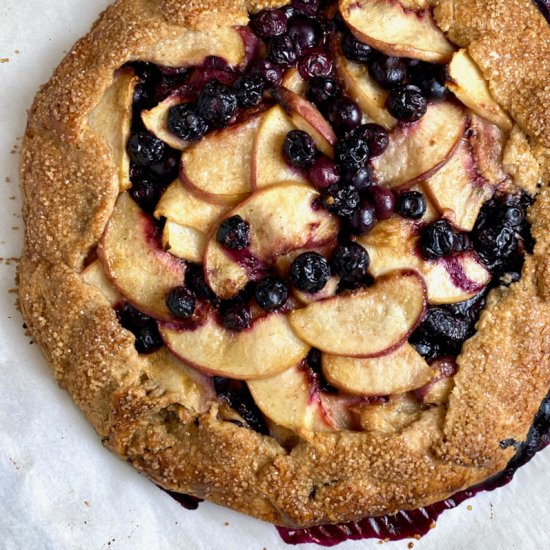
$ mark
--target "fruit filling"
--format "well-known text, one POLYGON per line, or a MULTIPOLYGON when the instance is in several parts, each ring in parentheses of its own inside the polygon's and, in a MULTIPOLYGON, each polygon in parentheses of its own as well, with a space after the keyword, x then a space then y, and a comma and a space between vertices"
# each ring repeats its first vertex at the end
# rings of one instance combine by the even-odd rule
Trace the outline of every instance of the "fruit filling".
POLYGON ((227 60, 214 55, 178 68, 137 61, 117 73, 131 88, 129 136, 122 155, 130 165, 126 175, 121 169, 121 193, 98 249, 98 258, 83 271, 85 280, 99 288, 116 309, 121 325, 134 334, 137 353, 156 354, 163 347, 209 388, 205 395, 217 394, 221 419, 280 439, 281 429, 303 435, 310 432, 344 430, 396 432, 415 421, 426 408, 446 406, 464 342, 475 334, 477 322, 491 288, 518 283, 525 255, 533 250, 527 212, 534 198, 515 186, 500 163, 511 120, 493 100, 473 61, 464 50, 456 51, 435 25, 429 8, 417 13, 392 1, 344 0, 336 3, 295 1, 290 6, 254 13, 247 28, 235 28, 227 60), (389 20, 400 22, 391 33, 386 25, 389 20))

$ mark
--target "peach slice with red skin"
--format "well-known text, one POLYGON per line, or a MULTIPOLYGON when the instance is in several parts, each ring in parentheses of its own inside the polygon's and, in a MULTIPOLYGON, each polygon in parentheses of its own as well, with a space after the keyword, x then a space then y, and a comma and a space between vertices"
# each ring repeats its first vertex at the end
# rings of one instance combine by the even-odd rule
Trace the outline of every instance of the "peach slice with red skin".
POLYGON ((216 240, 216 226, 213 231, 206 248, 204 263, 207 281, 214 292, 223 299, 231 298, 244 288, 249 280, 254 280, 262 276, 277 257, 298 249, 320 246, 333 240, 339 231, 339 221, 321 208, 315 208, 319 195, 311 186, 293 183, 284 183, 256 191, 252 196, 226 215, 227 218, 237 215, 250 224, 250 246, 246 249, 233 251, 225 249, 216 240))
POLYGON ((343 18, 357 39, 386 54, 392 56, 413 58, 435 63, 446 63, 452 56, 454 48, 434 22, 430 9, 418 10, 405 9, 398 0, 340 0, 339 7, 343 18))
POLYGON ((406 392, 423 386, 433 379, 436 373, 416 351, 410 344, 405 343, 393 352, 378 358, 353 358, 333 355, 323 354, 322 361, 323 372, 329 383, 345 392, 357 395, 370 396, 388 395, 406 392))
POLYGON ((183 150, 191 143, 175 135, 169 128, 168 121, 170 109, 175 106, 189 101, 181 97, 178 93, 174 93, 153 108, 149 110, 142 111, 141 116, 143 123, 149 132, 173 148, 179 150, 183 150))
POLYGON ((426 288, 422 277, 414 271, 397 271, 381 278, 371 287, 313 303, 303 309, 292 311, 289 315, 290 323, 295 331, 304 341, 326 353, 351 357, 378 357, 389 353, 401 346, 422 319, 426 309, 426 288))
POLYGON ((373 159, 372 164, 375 170, 378 183, 386 185, 393 188, 423 180, 429 177, 439 169, 450 159, 465 131, 467 119, 465 110, 457 104, 451 101, 430 104, 425 115, 419 121, 412 123, 399 123, 390 133, 388 147, 383 154, 373 159))
POLYGON ((209 134, 200 141, 186 148, 182 155, 180 178, 191 191, 211 202, 222 205, 233 204, 243 201, 252 190, 252 152, 261 119, 261 113, 249 117, 246 121, 209 134))
POLYGON ((336 427, 331 419, 330 411, 324 409, 324 405, 318 387, 312 379, 312 374, 307 366, 302 363, 292 367, 273 377, 260 380, 248 381, 248 386, 255 402, 262 412, 273 422, 278 425, 299 432, 321 432, 334 431, 336 427))
POLYGON ((415 390, 414 394, 419 401, 424 404, 439 404, 447 402, 450 394, 454 386, 454 380, 453 378, 457 371, 457 367, 455 359, 450 357, 443 357, 431 364, 437 374, 429 383, 422 387, 415 390))
POLYGON ((490 199, 494 192, 494 188, 480 174, 473 157, 472 147, 469 138, 465 136, 461 140, 456 151, 449 161, 433 176, 422 182, 422 186, 438 211, 458 228, 465 231, 472 231, 483 203, 490 199))
POLYGON ((318 149, 325 155, 332 158, 334 154, 333 148, 337 141, 336 134, 329 123, 312 103, 288 89, 281 86, 270 91, 272 95, 291 119, 293 124, 299 129, 309 134, 315 142, 318 149))
POLYGON ((354 62, 347 59, 342 52, 341 42, 341 38, 335 34, 331 40, 331 50, 335 71, 338 77, 345 86, 350 96, 366 114, 368 117, 388 130, 392 129, 396 125, 397 121, 389 112, 386 108, 386 102, 389 95, 389 92, 383 88, 370 76, 368 68, 366 65, 354 62))
POLYGON ((162 249, 160 235, 151 217, 142 211, 126 192, 118 197, 113 213, 98 247, 98 255, 112 284, 128 302, 147 315, 168 322, 172 317, 165 303, 167 294, 173 288, 181 285, 184 279, 185 264, 162 249))
POLYGON ((284 182, 309 183, 302 171, 290 166, 284 158, 283 149, 285 138, 289 132, 297 128, 281 107, 277 105, 270 109, 263 115, 253 148, 252 161, 252 184, 254 189, 259 189, 284 182))
POLYGON ((512 128, 512 121, 508 115, 492 97, 488 84, 477 65, 464 48, 454 54, 446 70, 447 76, 445 84, 455 95, 458 99, 478 115, 501 128, 504 132, 510 132, 512 128))
POLYGON ((467 251, 454 256, 433 261, 424 260, 418 250, 419 227, 416 222, 393 216, 392 218, 379 222, 369 234, 356 239, 368 251, 370 258, 369 273, 376 278, 400 269, 416 270, 426 282, 428 304, 444 304, 460 302, 469 299, 481 291, 490 281, 490 274, 473 251, 467 251))
POLYGON ((302 361, 311 347, 297 337, 290 326, 286 315, 282 313, 273 313, 256 319, 250 328, 242 332, 234 332, 224 328, 220 322, 218 313, 212 310, 207 315, 205 320, 189 327, 168 323, 159 323, 160 332, 168 348, 185 363, 209 375, 223 376, 243 380, 266 378, 279 374, 302 361))

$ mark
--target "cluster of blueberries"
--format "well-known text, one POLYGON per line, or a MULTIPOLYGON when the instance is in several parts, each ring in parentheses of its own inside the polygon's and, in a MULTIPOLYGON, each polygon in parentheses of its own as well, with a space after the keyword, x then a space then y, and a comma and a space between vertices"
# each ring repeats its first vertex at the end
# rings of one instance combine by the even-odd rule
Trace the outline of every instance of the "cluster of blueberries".
MULTIPOLYGON (((254 60, 244 75, 235 74, 219 58, 209 58, 203 67, 194 101, 170 108, 168 123, 172 132, 188 141, 199 140, 209 131, 227 126, 239 110, 257 107, 264 99, 264 92, 281 84, 285 69, 295 65, 307 83, 307 96, 330 122, 338 136, 333 160, 319 153, 311 136, 300 130, 290 131, 285 140, 283 152, 290 165, 305 172, 311 184, 321 192, 323 207, 343 220, 344 230, 330 260, 315 252, 307 252, 295 258, 290 268, 288 283, 273 274, 249 285, 236 299, 220 301, 206 283, 201 265, 188 264, 184 285, 171 290, 166 303, 174 317, 181 320, 193 318, 200 301, 208 301, 219 311, 222 324, 230 330, 243 331, 252 324, 251 299, 267 312, 284 308, 289 296, 289 283, 301 292, 316 293, 323 290, 332 274, 340 276, 339 292, 370 284, 368 269, 370 261, 367 251, 348 237, 369 232, 378 220, 388 219, 395 212, 406 218, 420 221, 426 210, 426 199, 418 190, 396 193, 375 183, 370 161, 388 148, 389 136, 384 128, 376 124, 361 124, 362 113, 358 105, 345 94, 334 77, 332 60, 326 48, 327 35, 340 31, 343 54, 350 60, 367 65, 371 76, 390 92, 386 108, 402 123, 414 122, 425 114, 428 101, 439 101, 447 95, 442 67, 419 61, 387 56, 358 41, 348 30, 338 15, 330 22, 321 14, 318 0, 304 0, 276 10, 264 10, 252 18, 249 28, 267 44, 268 57, 254 60)), ((518 280, 524 252, 533 246, 524 212, 532 200, 527 196, 503 196, 493 198, 485 205, 471 234, 459 233, 446 219, 422 226, 418 251, 427 259, 432 260, 473 248, 495 276, 495 284, 518 280)), ((132 162, 132 197, 146 211, 151 212, 167 184, 177 177, 180 154, 144 130, 140 117, 136 116, 127 149, 132 162)), ((457 355, 465 339, 470 336, 485 299, 483 294, 459 305, 431 307, 427 317, 410 339, 420 353, 429 360, 446 355, 457 355)), ((136 115, 145 108, 151 108, 190 79, 187 69, 165 69, 142 63, 136 70, 143 79, 134 99, 136 115)), ((136 334, 136 347, 140 353, 150 352, 163 345, 155 322, 128 304, 118 310, 121 323, 136 334)), ((221 222, 216 236, 219 243, 230 250, 244 250, 250 245, 250 227, 247 221, 235 215, 221 222)), ((225 389, 228 396, 243 392, 225 389)), ((312 353, 312 372, 317 371, 312 353)))

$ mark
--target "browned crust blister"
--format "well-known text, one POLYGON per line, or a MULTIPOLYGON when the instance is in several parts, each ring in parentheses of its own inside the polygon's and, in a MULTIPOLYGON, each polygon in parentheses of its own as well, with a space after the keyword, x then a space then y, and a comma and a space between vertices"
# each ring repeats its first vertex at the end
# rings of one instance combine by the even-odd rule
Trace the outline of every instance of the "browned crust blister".
POLYGON ((21 308, 34 338, 39 342, 60 384, 66 388, 108 446, 162 486, 200 496, 277 524, 296 526, 351 520, 425 505, 482 480, 502 469, 513 454, 513 448, 502 449, 498 442, 510 438, 522 441, 550 384, 550 192, 548 188, 550 131, 548 70, 550 41, 548 27, 529 0, 442 0, 436 3, 436 19, 452 40, 468 49, 488 79, 494 96, 514 118, 531 142, 531 157, 539 160, 539 176, 545 183, 529 213, 537 243, 534 254, 528 257, 520 283, 493 291, 479 323, 477 334, 465 344, 448 407, 437 407, 424 412, 416 422, 396 434, 362 433, 313 434, 288 451, 271 438, 220 420, 215 406, 199 417, 174 392, 147 374, 147 358, 136 354, 132 336, 120 326, 111 305, 79 276, 88 253, 96 246, 110 216, 119 190, 115 167, 107 145, 89 128, 89 116, 113 80, 114 72, 128 61, 148 57, 148 52, 161 39, 185 40, 187 32, 247 23, 247 11, 286 3, 281 1, 197 0, 120 0, 105 11, 88 36, 78 42, 37 97, 31 111, 23 151, 21 172, 26 228, 25 246, 19 272, 21 308))

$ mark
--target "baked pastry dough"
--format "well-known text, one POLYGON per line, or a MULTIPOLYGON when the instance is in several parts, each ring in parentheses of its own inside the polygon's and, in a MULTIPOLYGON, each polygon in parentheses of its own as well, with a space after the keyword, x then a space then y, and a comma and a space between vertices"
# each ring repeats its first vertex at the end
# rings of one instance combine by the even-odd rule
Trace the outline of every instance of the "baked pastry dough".
POLYGON ((550 29, 529 0, 464 1, 442 0, 434 2, 434 21, 452 43, 466 50, 477 65, 499 107, 509 115, 513 128, 503 152, 504 167, 515 185, 537 195, 527 214, 536 244, 532 254, 527 254, 520 281, 491 290, 473 336, 463 345, 449 401, 421 410, 413 421, 394 430, 338 431, 306 431, 275 438, 241 426, 227 404, 203 389, 200 374, 176 360, 165 348, 147 356, 136 351, 132 334, 120 325, 112 301, 82 277, 115 210, 119 193, 130 186, 129 168, 121 146, 130 136, 131 115, 126 106, 134 76, 121 69, 131 62, 142 61, 172 67, 201 63, 206 55, 221 55, 231 64, 239 64, 247 54, 243 45, 231 40, 232 27, 248 24, 248 12, 280 6, 286 2, 230 0, 120 0, 106 10, 87 36, 77 43, 39 93, 30 112, 22 156, 21 173, 26 231, 19 273, 20 306, 31 333, 45 353, 60 385, 66 389, 93 425, 105 445, 166 489, 195 495, 273 523, 294 527, 347 521, 426 505, 488 478, 505 467, 515 450, 499 443, 511 439, 522 442, 550 385, 550 154, 549 81, 550 29))

